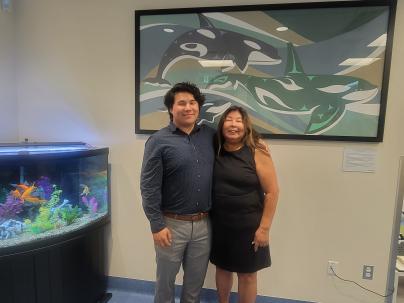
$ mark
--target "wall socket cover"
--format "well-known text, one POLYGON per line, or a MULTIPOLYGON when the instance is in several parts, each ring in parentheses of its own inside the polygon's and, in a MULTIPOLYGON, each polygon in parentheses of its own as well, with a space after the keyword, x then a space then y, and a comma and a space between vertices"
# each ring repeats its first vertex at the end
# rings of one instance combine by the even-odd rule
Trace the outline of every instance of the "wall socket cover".
POLYGON ((363 271, 362 278, 365 279, 371 280, 373 279, 374 271, 374 266, 370 265, 364 265, 363 267, 363 271))

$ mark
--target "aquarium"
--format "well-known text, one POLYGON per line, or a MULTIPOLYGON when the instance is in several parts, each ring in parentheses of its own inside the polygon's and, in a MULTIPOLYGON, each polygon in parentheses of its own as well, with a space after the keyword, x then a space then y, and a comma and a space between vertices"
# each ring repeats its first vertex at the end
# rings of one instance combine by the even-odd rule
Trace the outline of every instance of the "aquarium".
POLYGON ((83 143, 22 143, 20 144, 0 144, 0 252, 5 248, 34 243, 56 238, 85 228, 103 220, 109 216, 108 169, 108 148, 96 148, 83 143))

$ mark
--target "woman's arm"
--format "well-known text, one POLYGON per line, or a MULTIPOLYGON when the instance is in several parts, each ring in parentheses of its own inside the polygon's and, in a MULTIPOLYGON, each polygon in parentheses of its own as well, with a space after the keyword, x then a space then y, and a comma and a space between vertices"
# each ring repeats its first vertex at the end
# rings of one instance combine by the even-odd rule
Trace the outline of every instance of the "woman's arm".
POLYGON ((260 149, 256 149, 254 158, 255 158, 257 176, 258 176, 261 186, 265 194, 264 199, 264 208, 259 227, 255 234, 254 242, 255 250, 259 247, 266 246, 269 244, 269 233, 273 220, 277 204, 279 192, 278 182, 274 165, 271 156, 268 151, 265 151, 260 149))

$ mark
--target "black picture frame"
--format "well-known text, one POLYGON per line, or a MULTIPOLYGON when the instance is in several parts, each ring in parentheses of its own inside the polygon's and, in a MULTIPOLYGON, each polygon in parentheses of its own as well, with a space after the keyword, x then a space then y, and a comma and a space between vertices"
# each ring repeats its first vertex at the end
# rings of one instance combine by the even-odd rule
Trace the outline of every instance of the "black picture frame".
POLYGON ((199 122, 215 126, 221 112, 231 105, 241 105, 248 111, 256 129, 264 138, 377 142, 383 141, 383 136, 387 99, 396 7, 396 0, 388 1, 344 1, 255 5, 143 10, 135 10, 135 132, 139 134, 150 134, 167 125, 170 119, 162 101, 165 92, 177 82, 189 81, 198 85, 207 98, 201 110, 199 122), (214 67, 205 67, 201 65, 214 63, 214 67))

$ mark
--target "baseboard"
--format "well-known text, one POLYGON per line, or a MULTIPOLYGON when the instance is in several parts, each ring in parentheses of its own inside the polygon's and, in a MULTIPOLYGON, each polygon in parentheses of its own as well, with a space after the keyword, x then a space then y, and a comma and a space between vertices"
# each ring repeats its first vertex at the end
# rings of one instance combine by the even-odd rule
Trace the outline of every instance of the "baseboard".
MULTIPOLYGON (((114 289, 119 291, 134 292, 143 294, 154 295, 155 282, 135 279, 131 279, 118 277, 114 277, 110 276, 108 279, 108 291, 113 292, 114 289)), ((258 295, 255 303, 313 303, 315 302, 302 301, 290 299, 282 298, 278 298, 266 296, 262 296, 258 295)), ((203 288, 201 294, 201 300, 204 302, 217 302, 216 290, 203 288)), ((178 298, 181 291, 181 286, 177 285, 175 290, 176 294, 178 298)), ((232 293, 230 302, 237 302, 236 297, 236 293, 232 293)))

